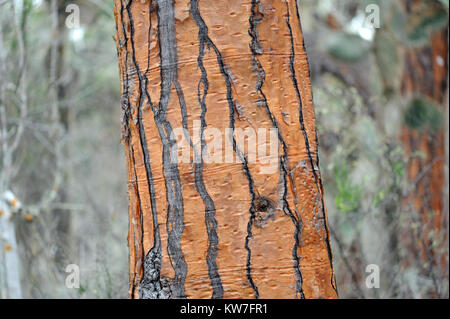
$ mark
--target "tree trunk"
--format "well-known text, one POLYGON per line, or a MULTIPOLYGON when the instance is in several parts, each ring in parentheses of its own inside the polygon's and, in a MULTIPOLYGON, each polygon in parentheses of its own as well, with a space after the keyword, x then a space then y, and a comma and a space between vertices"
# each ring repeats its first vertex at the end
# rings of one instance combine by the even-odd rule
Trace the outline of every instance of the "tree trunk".
POLYGON ((319 171, 317 138, 308 65, 296 1, 242 0, 157 0, 149 1, 115 0, 116 36, 122 88, 123 129, 122 134, 127 160, 129 188, 129 206, 130 298, 337 298, 321 176, 319 171), (264 132, 264 138, 254 141, 253 131, 264 132), (186 162, 185 150, 191 151, 186 162), (214 160, 209 159, 213 150, 214 160))
MULTIPOLYGON (((51 106, 51 121, 57 132, 54 137, 55 153, 55 166, 58 172, 55 174, 62 174, 62 180, 55 190, 57 193, 57 201, 61 203, 67 202, 69 197, 67 190, 69 184, 67 178, 67 168, 62 167, 65 158, 69 158, 67 147, 63 141, 69 130, 69 108, 61 106, 61 102, 66 98, 66 86, 61 82, 65 71, 65 49, 67 38, 66 26, 65 25, 67 1, 61 1, 51 0, 49 2, 52 19, 52 31, 55 39, 49 49, 49 74, 51 106)), ((56 226, 56 231, 55 235, 57 242, 55 253, 55 260, 58 266, 63 269, 67 266, 70 248, 71 212, 67 210, 59 209, 55 209, 52 213, 56 226)))
MULTIPOLYGON (((428 274, 434 281, 435 286, 440 285, 440 281, 448 277, 448 246, 447 242, 448 212, 448 196, 445 192, 446 161, 445 124, 444 116, 448 111, 448 102, 446 95, 448 88, 447 78, 448 60, 448 32, 445 30, 434 33, 430 44, 422 48, 410 49, 405 51, 405 69, 402 81, 402 94, 408 98, 423 96, 433 101, 439 113, 438 117, 432 118, 435 122, 432 130, 419 129, 409 126, 403 128, 401 138, 407 155, 410 159, 407 166, 410 191, 406 200, 407 208, 412 214, 408 219, 409 224, 420 223, 420 233, 409 244, 411 255, 415 260, 422 260, 427 264, 428 274), (441 278, 435 278, 436 272, 441 278), (423 156, 418 156, 419 151, 423 156)), ((422 120, 421 113, 417 114, 418 120, 422 120)), ((406 237, 411 238, 409 229, 406 237)), ((440 290, 436 288, 438 296, 440 290)), ((425 105, 429 108, 433 105, 425 105)))
POLYGON ((22 290, 20 282, 20 263, 17 244, 15 227, 13 219, 13 215, 20 206, 20 204, 11 191, 7 191, 3 193, 0 193, 0 241, 1 245, 0 258, 0 297, 3 299, 22 299, 22 290))

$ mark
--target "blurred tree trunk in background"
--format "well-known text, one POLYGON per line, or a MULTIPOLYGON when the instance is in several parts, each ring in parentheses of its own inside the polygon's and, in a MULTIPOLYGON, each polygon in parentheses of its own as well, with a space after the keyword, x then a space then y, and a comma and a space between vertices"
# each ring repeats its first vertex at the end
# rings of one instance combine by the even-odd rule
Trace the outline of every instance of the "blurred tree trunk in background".
POLYGON ((26 27, 27 15, 23 1, 17 1, 12 4, 11 10, 6 11, 11 19, 6 23, 0 19, 0 248, 0 298, 22 298, 22 289, 20 281, 21 265, 16 237, 15 225, 13 215, 18 212, 19 202, 11 190, 12 183, 16 177, 18 171, 15 164, 16 160, 15 155, 23 139, 25 130, 25 118, 28 112, 28 99, 26 78, 27 74, 26 70, 27 58, 25 25, 26 27), (16 37, 14 57, 18 59, 14 67, 18 74, 14 82, 17 95, 15 100, 17 104, 10 102, 7 92, 7 87, 11 85, 9 76, 13 73, 8 66, 15 61, 9 58, 9 48, 7 40, 8 29, 14 29, 16 37), (18 117, 14 132, 8 122, 11 108, 18 117))
MULTIPOLYGON (((60 167, 64 162, 63 158, 68 158, 68 147, 64 144, 62 140, 68 132, 69 128, 69 108, 64 106, 63 103, 66 96, 66 84, 64 83, 65 61, 65 48, 67 40, 67 29, 65 25, 66 15, 66 6, 73 1, 49 0, 49 5, 52 22, 52 36, 53 40, 49 49, 48 56, 49 84, 50 110, 50 119, 55 128, 54 138, 55 150, 55 165, 62 176, 58 177, 59 181, 54 189, 57 194, 56 202, 63 203, 68 202, 68 194, 67 167, 60 167)), ((55 254, 55 260, 58 265, 65 268, 67 264, 67 257, 69 253, 70 237, 71 211, 62 209, 54 209, 53 213, 56 226, 56 240, 57 244, 55 254)))
MULTIPOLYGON (((401 93, 409 102, 405 115, 405 126, 402 131, 401 139, 405 148, 405 154, 409 160, 407 164, 409 185, 404 209, 411 213, 405 218, 409 229, 402 236, 407 242, 411 256, 406 259, 413 263, 423 259, 423 267, 427 276, 432 278, 438 297, 440 282, 448 277, 448 193, 446 193, 446 147, 445 135, 448 129, 446 117, 448 113, 448 30, 434 32, 429 44, 422 47, 404 49, 404 71, 402 79, 401 93), (416 230, 411 233, 411 227, 416 230)), ((408 15, 412 15, 415 10, 420 10, 420 1, 405 1, 404 5, 408 15)))
POLYGON ((318 160, 317 140, 308 66, 296 1, 188 0, 167 0, 149 1, 115 0, 116 36, 122 88, 123 138, 127 159, 129 190, 129 208, 130 298, 337 298, 322 183, 318 160), (275 138, 279 144, 275 172, 263 174, 267 165, 259 157, 254 164, 249 160, 243 144, 223 132, 227 129, 279 129, 275 138), (170 133, 182 127, 195 157, 206 152, 207 128, 217 128, 237 158, 231 163, 207 163, 200 155, 200 160, 188 163, 171 161, 171 155, 177 154, 176 141, 170 133), (200 143, 194 144, 190 136, 200 136, 200 143))
POLYGON ((308 50, 315 53, 313 70, 318 96, 322 150, 326 153, 327 168, 324 172, 328 178, 327 193, 334 194, 336 206, 333 210, 333 243, 337 243, 336 266, 344 270, 339 283, 342 295, 348 297, 415 298, 448 297, 448 120, 447 59, 448 1, 422 0, 386 1, 361 0, 357 1, 327 2, 328 9, 316 9, 316 2, 311 4, 321 20, 313 20, 308 50), (361 269, 369 263, 377 264, 381 270, 380 289, 367 289, 361 269), (380 25, 376 26, 368 20, 371 8, 379 9, 380 25), (330 75, 344 83, 341 88, 344 93, 331 89, 335 82, 330 81, 330 75), (338 173, 344 171, 347 166, 351 173, 347 175, 338 173), (361 112, 358 105, 359 97, 363 100, 361 112), (345 95, 351 95, 353 100, 346 102, 345 95), (322 45, 328 54, 320 55, 322 45), (371 152, 360 151, 366 147, 371 152), (351 94, 354 88, 358 94, 351 94))

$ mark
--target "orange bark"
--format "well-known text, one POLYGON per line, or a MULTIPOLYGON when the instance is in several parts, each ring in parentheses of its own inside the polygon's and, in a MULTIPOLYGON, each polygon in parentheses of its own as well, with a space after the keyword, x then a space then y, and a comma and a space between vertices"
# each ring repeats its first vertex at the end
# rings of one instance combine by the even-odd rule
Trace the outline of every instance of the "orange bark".
MULTIPOLYGON (((337 298, 321 178, 318 166, 317 139, 308 65, 296 1, 246 0, 175 0, 141 1, 115 0, 116 36, 122 88, 123 138, 127 160, 129 187, 130 298, 337 298), (167 152, 174 151, 169 132, 177 128, 186 128, 190 138, 197 133, 206 144, 208 136, 201 137, 206 128, 216 128, 224 135, 223 144, 232 144, 234 156, 242 161, 211 163, 205 161, 169 164, 167 152), (272 173, 262 172, 267 165, 260 157, 255 162, 248 161, 251 146, 223 134, 231 126, 237 129, 278 129, 277 169, 272 173)), ((193 144, 191 148, 200 152, 203 146, 193 144)))
MULTIPOLYGON (((408 164, 408 177, 412 191, 407 200, 413 210, 419 213, 421 226, 421 242, 410 243, 415 247, 421 247, 422 259, 434 259, 439 266, 440 262, 447 268, 444 255, 432 256, 431 243, 427 237, 432 230, 435 234, 446 233, 446 228, 448 211, 444 211, 446 206, 445 183, 445 164, 446 160, 445 149, 445 129, 442 128, 434 132, 426 132, 405 127, 401 136, 405 149, 406 155, 412 157, 408 164), (421 152, 425 157, 414 156, 414 152, 421 152)), ((441 31, 433 35, 430 45, 423 48, 410 49, 405 52, 405 70, 402 83, 402 93, 409 97, 419 94, 426 96, 435 102, 439 106, 443 116, 446 114, 447 103, 445 95, 447 91, 448 48, 447 31, 441 31)), ((442 243, 438 246, 444 248, 446 239, 441 237, 442 243)))

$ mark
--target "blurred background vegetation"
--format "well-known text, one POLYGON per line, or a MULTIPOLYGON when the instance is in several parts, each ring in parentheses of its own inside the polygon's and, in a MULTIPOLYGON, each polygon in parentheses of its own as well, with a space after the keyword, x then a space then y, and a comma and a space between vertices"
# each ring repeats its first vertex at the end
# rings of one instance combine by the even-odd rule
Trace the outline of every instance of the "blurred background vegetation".
MULTIPOLYGON (((448 298, 448 74, 448 0, 300 0, 299 4, 311 70, 321 151, 320 156, 330 223, 335 267, 340 298, 448 298), (368 289, 365 284, 368 264, 378 264, 381 272, 381 289, 368 289), (366 7, 375 3, 380 9, 380 28, 375 28, 366 22, 366 7)), ((24 298, 127 298, 128 254, 126 237, 128 226, 125 159, 120 141, 120 88, 115 44, 113 38, 115 31, 112 0, 0 0, 0 113, 2 129, 0 139, 11 147, 0 150, 0 193, 10 189, 22 203, 23 210, 14 216, 19 247, 21 282, 24 298), (81 271, 81 287, 77 290, 65 288, 65 266, 69 264, 78 264, 81 271), (78 4, 82 12, 80 28, 65 28, 67 4, 78 4)))

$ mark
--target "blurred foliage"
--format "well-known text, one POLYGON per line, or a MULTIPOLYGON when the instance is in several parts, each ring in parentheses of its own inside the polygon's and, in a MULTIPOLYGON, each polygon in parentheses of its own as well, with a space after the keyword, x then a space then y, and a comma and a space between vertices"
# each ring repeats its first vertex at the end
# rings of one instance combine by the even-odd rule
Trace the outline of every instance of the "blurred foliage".
POLYGON ((364 57, 369 53, 370 49, 370 42, 363 39, 359 36, 354 34, 342 33, 337 33, 328 37, 328 52, 334 57, 342 61, 349 62, 354 62, 364 57))
POLYGON ((432 131, 437 131, 442 128, 443 120, 443 116, 442 112, 435 102, 425 97, 421 96, 419 97, 414 97, 409 103, 405 112, 405 124, 409 127, 413 129, 418 130, 428 129, 432 131))
POLYGON ((339 2, 328 0, 305 0, 299 2, 302 8, 301 16, 312 73, 314 96, 321 152, 320 157, 326 193, 338 285, 341 297, 352 298, 412 298, 448 297, 448 274, 424 261, 418 252, 411 251, 404 238, 399 237, 400 227, 406 227, 408 235, 430 243, 448 264, 448 251, 442 251, 443 233, 429 232, 424 239, 421 231, 424 225, 417 222, 404 224, 415 215, 403 206, 411 188, 408 164, 413 159, 423 159, 427 155, 415 150, 409 156, 405 153, 401 139, 402 128, 408 127, 422 134, 430 134, 430 138, 443 128, 444 118, 441 106, 419 93, 405 96, 401 88, 405 66, 404 51, 429 47, 433 34, 448 27, 448 1, 431 1, 348 0, 339 2), (382 270, 381 289, 366 289, 364 269, 370 262, 379 265, 382 270), (375 28, 366 21, 366 6, 377 4, 380 9, 380 28, 375 28), (404 261, 412 255, 416 254, 414 263, 404 261), (409 8, 402 6, 408 1, 409 8))
MULTIPOLYGON (((62 174, 65 181, 64 188, 68 195, 64 203, 56 202, 40 211, 28 223, 18 217, 17 224, 17 238, 20 248, 23 296, 27 298, 127 298, 128 262, 127 235, 128 227, 125 160, 120 142, 120 89, 116 49, 114 40, 115 28, 111 1, 74 0, 64 2, 80 5, 81 23, 79 28, 70 29, 60 24, 63 67, 58 83, 63 92, 59 101, 60 113, 67 112, 68 129, 61 140, 64 151, 62 174), (80 265, 80 289, 69 289, 65 286, 66 268, 56 262, 55 251, 63 249, 65 262, 80 265), (62 246, 55 236, 56 228, 54 213, 56 206, 61 214, 70 214, 69 246, 62 246)), ((9 72, 0 76, 13 87, 20 75, 19 64, 19 45, 13 19, 19 18, 23 26, 26 49, 26 83, 28 103, 27 125, 24 138, 14 160, 15 165, 19 172, 10 186, 27 208, 34 208, 52 187, 55 165, 53 140, 54 136, 50 121, 51 95, 50 69, 51 57, 50 51, 56 37, 52 25, 50 0, 25 0, 23 10, 16 16, 10 2, 1 2, 0 11, 1 36, 3 43, 9 50, 8 59, 9 72)), ((18 99, 16 91, 9 89, 7 93, 9 118, 13 127, 20 115, 16 104, 18 99)), ((68 13, 62 12, 63 23, 68 13)))
POLYGON ((349 177, 349 169, 345 163, 338 164, 334 168, 334 176, 336 183, 336 195, 335 200, 337 209, 345 213, 350 212, 357 211, 359 207, 359 203, 361 200, 362 191, 358 185, 353 185, 349 177))

